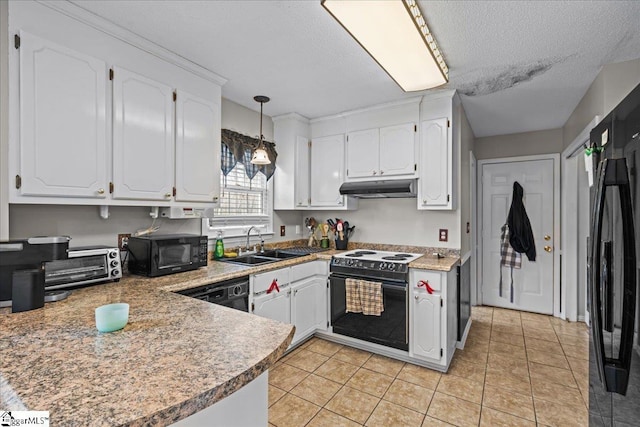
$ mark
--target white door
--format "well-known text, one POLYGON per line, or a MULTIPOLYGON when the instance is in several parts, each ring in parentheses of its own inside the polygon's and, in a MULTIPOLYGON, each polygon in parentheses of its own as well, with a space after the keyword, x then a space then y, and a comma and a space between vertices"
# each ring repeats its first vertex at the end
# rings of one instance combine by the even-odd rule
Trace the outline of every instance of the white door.
POLYGON ((173 191, 174 175, 174 142, 173 121, 174 117, 173 90, 168 86, 121 68, 115 68, 113 84, 113 144, 114 198, 154 200, 171 200, 173 191))
POLYGON ((296 329, 292 344, 309 335, 318 328, 326 328, 327 317, 326 294, 327 296, 326 277, 312 277, 292 285, 293 296, 291 306, 291 323, 295 325, 296 329))
POLYGON ((104 198, 108 195, 106 146, 107 123, 105 118, 107 77, 106 64, 102 61, 53 43, 22 32, 20 52, 20 171, 22 179, 21 194, 33 195, 104 198))
POLYGON ((554 256, 553 252, 554 230, 554 190, 554 159, 549 159, 533 160, 483 164, 482 169, 482 294, 483 304, 546 314, 553 314, 554 289, 554 256), (500 242, 501 228, 506 222, 511 202, 514 181, 518 181, 524 190, 524 205, 531 224, 537 253, 536 262, 528 261, 526 254, 522 254, 522 269, 513 269, 514 302, 510 303, 510 289, 511 275, 510 268, 500 266, 500 242), (499 285, 501 268, 502 270, 502 296, 499 295, 499 285))
POLYGON ((268 318, 289 324, 291 323, 290 310, 291 312, 290 301, 290 296, 291 290, 288 288, 280 288, 280 291, 275 291, 269 294, 264 294, 254 298, 253 305, 253 313, 259 316, 268 318))
POLYGON ((418 184, 418 209, 428 209, 434 207, 448 207, 450 202, 450 189, 451 172, 449 160, 448 118, 441 118, 432 120, 422 121, 421 126, 420 159, 420 178, 418 184))
POLYGON ((384 177, 401 175, 412 176, 416 174, 415 151, 415 143, 416 127, 414 123, 405 124, 380 128, 379 159, 380 169, 379 174, 384 177))
POLYGON ((218 200, 220 188, 220 109, 216 103, 195 96, 182 91, 177 91, 176 108, 176 201, 207 202, 211 203, 218 200))
POLYGON ((345 156, 344 143, 344 134, 312 139, 311 152, 311 205, 314 207, 341 207, 344 203, 344 198, 339 194, 339 189, 344 180, 344 160, 345 156))
POLYGON ((413 307, 412 338, 412 353, 417 357, 433 359, 439 361, 441 358, 441 296, 438 294, 428 294, 426 291, 414 289, 413 307))
POLYGON ((346 163, 347 178, 353 178, 374 177, 378 176, 379 168, 379 130, 377 128, 367 130, 352 132, 347 135, 346 151, 347 165, 346 163))
POLYGON ((309 167, 310 159, 309 141, 306 137, 298 136, 297 135, 295 145, 295 182, 294 180, 295 204, 296 207, 308 207, 310 202, 310 190, 309 185, 310 175, 310 171, 309 167))

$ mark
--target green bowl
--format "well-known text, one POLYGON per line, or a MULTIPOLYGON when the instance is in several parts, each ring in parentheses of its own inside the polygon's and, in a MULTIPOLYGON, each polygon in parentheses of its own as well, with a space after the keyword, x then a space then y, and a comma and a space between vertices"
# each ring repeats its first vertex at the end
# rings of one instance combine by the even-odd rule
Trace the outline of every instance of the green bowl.
POLYGON ((129 304, 125 303, 114 303, 97 307, 95 310, 95 316, 96 326, 99 332, 113 332, 124 328, 128 322, 129 304))

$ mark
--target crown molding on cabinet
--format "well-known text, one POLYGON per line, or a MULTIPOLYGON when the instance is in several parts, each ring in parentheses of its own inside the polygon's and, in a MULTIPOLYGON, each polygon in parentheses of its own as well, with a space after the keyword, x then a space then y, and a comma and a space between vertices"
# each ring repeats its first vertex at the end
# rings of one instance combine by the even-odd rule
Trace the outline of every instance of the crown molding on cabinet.
POLYGON ((174 52, 160 46, 151 41, 113 23, 99 16, 94 14, 79 6, 69 2, 54 2, 39 0, 35 0, 40 4, 81 22, 93 28, 118 39, 159 58, 207 80, 222 86, 227 82, 227 79, 181 56, 174 52))

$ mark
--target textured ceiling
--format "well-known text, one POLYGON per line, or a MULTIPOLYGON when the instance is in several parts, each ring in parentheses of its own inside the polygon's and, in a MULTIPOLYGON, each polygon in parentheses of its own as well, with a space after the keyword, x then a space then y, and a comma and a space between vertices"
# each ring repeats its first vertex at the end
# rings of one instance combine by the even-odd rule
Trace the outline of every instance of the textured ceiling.
MULTIPOLYGON (((486 1, 452 2, 418 1, 450 68, 450 82, 443 88, 454 88, 460 91, 467 116, 477 137, 556 128, 563 125, 604 64, 640 58, 640 1, 486 1)), ((404 93, 321 6, 319 1, 129 1, 75 0, 76 4, 217 73, 230 81, 223 87, 223 97, 255 110, 259 109, 252 96, 262 94, 272 97, 265 106, 265 114, 272 116, 293 112, 313 118, 413 96, 417 93, 404 93)))

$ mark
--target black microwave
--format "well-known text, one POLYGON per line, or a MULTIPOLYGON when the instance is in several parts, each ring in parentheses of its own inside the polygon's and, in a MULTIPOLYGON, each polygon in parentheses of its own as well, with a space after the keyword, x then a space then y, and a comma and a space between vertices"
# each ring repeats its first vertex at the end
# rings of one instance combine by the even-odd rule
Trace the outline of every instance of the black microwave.
POLYGON ((128 269, 130 273, 151 277, 155 277, 185 271, 193 270, 207 265, 208 241, 207 236, 187 234, 174 234, 172 235, 154 235, 128 238, 128 246, 129 256, 128 269))

